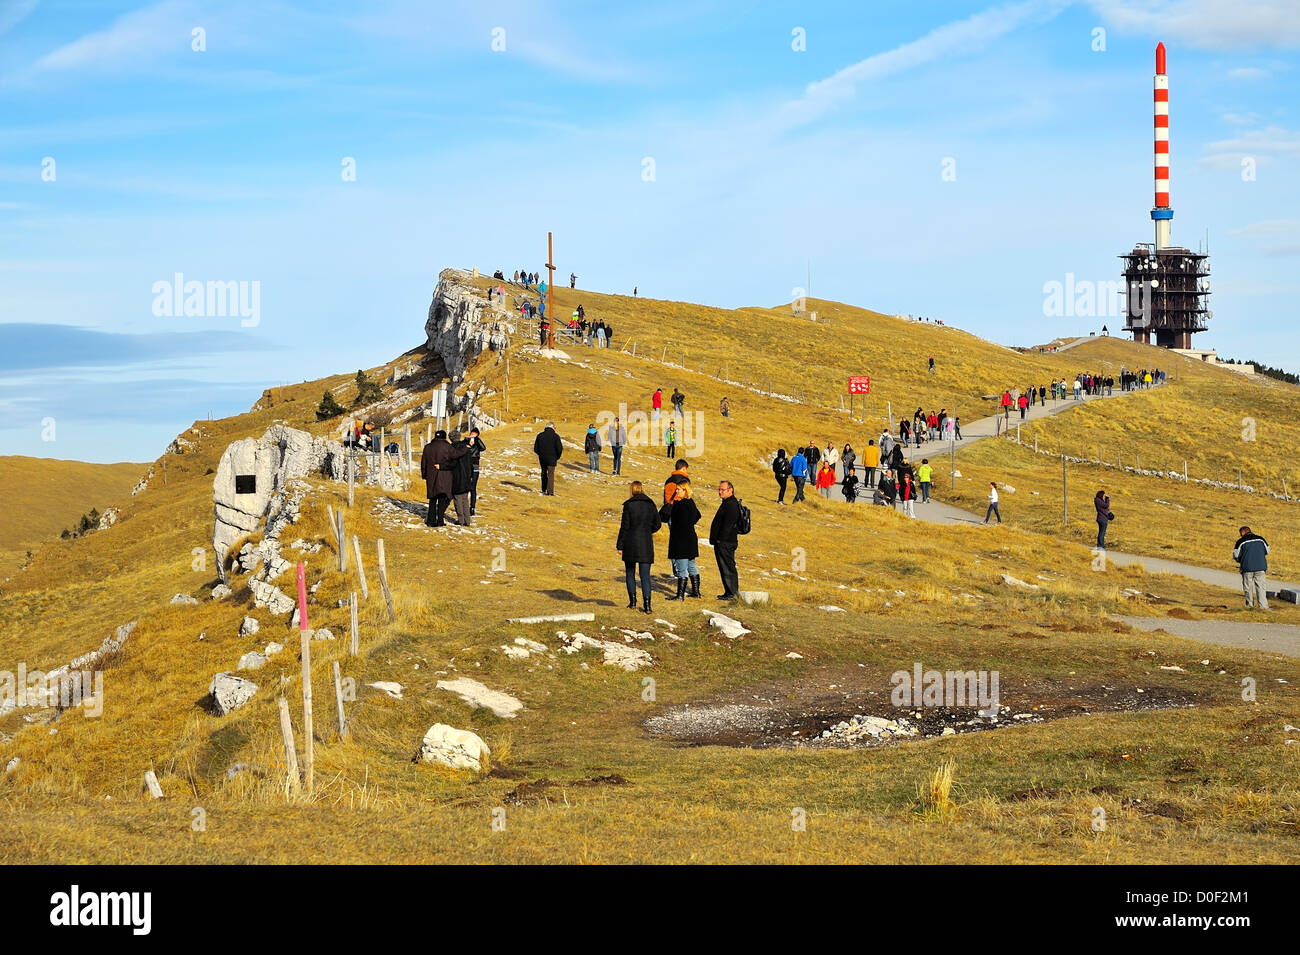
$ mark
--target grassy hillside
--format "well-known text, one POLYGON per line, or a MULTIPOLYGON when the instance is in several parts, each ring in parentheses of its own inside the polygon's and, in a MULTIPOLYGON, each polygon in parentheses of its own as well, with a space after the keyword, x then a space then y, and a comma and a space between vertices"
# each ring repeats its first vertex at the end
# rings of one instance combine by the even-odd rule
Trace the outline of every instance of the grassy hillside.
POLYGON ((64 528, 75 532, 79 518, 94 508, 102 513, 107 507, 119 504, 144 473, 144 465, 130 463, 100 464, 19 456, 0 456, 0 486, 7 488, 6 515, 0 531, 0 574, 6 574, 22 562, 28 550, 37 551, 45 541, 59 536, 64 528))
MULTIPOLYGON (((778 509, 766 462, 773 448, 808 438, 864 443, 880 422, 850 423, 836 400, 846 373, 871 373, 878 402, 954 406, 973 419, 996 388, 1078 368, 1078 352, 1023 355, 960 332, 816 302, 825 323, 799 322, 778 309, 729 311, 562 290, 556 302, 615 324, 615 350, 571 349, 571 361, 546 360, 512 345, 507 423, 489 431, 476 528, 430 531, 380 499, 420 503, 420 488, 392 495, 361 488, 351 509, 343 487, 316 479, 299 523, 281 536, 325 545, 304 561, 316 593, 311 622, 341 637, 312 644, 317 786, 312 799, 285 800, 276 696, 288 697, 301 753, 302 707, 297 633, 253 604, 241 577, 228 600, 208 600, 216 574, 193 560, 211 541, 211 470, 229 441, 263 432, 274 419, 325 434, 311 412, 326 387, 348 400, 350 374, 276 390, 251 413, 197 426, 192 453, 168 456, 168 478, 128 501, 119 525, 77 541, 52 543, 5 587, 0 661, 51 667, 95 646, 120 622, 140 624, 107 671, 103 718, 67 713, 52 724, 0 717, 0 762, 22 761, 0 779, 0 855, 17 860, 118 861, 726 861, 1294 861, 1298 749, 1280 741, 1300 702, 1300 660, 1138 632, 1108 618, 1115 613, 1196 617, 1222 603, 1223 592, 1130 568, 1093 570, 1087 543, 1024 528, 932 527, 887 510, 823 502, 778 509), (709 549, 700 550, 707 599, 670 604, 660 590, 652 619, 628 609, 613 538, 628 479, 643 478, 654 494, 669 469, 662 447, 630 448, 621 479, 586 473, 582 452, 568 448, 554 499, 536 495, 532 438, 549 417, 572 442, 602 410, 647 406, 654 386, 680 386, 704 418, 692 476, 707 523, 723 476, 754 509, 755 528, 740 548, 741 587, 768 590, 770 606, 729 610, 753 632, 731 641, 705 620, 718 587, 709 549), (914 666, 999 671, 1010 727, 969 733, 961 712, 956 735, 870 748, 789 747, 854 713, 899 716, 888 700, 891 674, 914 666), (412 763, 424 732, 436 721, 475 730, 493 747, 492 771, 479 777, 412 763), (212 675, 272 639, 287 649, 250 676, 260 687, 253 701, 225 718, 199 707, 212 675), (371 598, 361 608, 361 655, 347 656, 347 612, 335 604, 360 587, 354 562, 339 573, 326 508, 341 509, 365 547, 371 598), (645 724, 686 704, 757 708, 762 718, 665 737, 645 724), (558 653, 560 629, 647 649, 655 666, 635 673, 601 665, 599 653, 558 653), (513 720, 470 708, 435 683, 467 676, 524 702, 513 720), (800 403, 760 395, 700 374, 698 364, 730 364, 729 377, 808 392, 800 403), (334 729, 331 665, 359 685, 346 741, 334 729), (390 625, 374 578, 375 539, 384 537, 398 618, 390 625), (594 624, 509 625, 509 616, 593 610, 594 624), (951 804, 926 797, 929 779, 949 758, 957 764, 951 804), (517 661, 500 651, 520 636, 546 644, 552 652, 517 661), (665 340, 687 344, 687 371, 661 364, 665 340), (168 799, 150 803, 139 782, 146 768, 156 770, 168 799), (404 685, 400 702, 365 686, 379 679, 404 685), (257 637, 238 636, 246 613, 262 621, 257 637), (1242 701, 1243 677, 1261 687, 1257 702, 1242 701), (199 597, 199 607, 168 604, 177 591, 199 597), (807 831, 791 830, 794 809, 807 813, 807 831), (1111 821, 1103 831, 1090 826, 1099 805, 1111 821), (732 397, 732 419, 715 412, 723 394, 732 397), (638 341, 637 358, 616 351, 628 338, 638 341), (196 806, 207 814, 204 832, 192 828, 196 806), (505 810, 505 831, 491 828, 494 810, 505 810), (1003 583, 1008 572, 1037 589, 1003 583)), ((489 353, 469 373, 505 408, 506 366, 489 353)), ((665 581, 667 534, 659 534, 656 580, 665 581)), ((1300 623, 1300 610, 1281 608, 1274 619, 1300 623)))

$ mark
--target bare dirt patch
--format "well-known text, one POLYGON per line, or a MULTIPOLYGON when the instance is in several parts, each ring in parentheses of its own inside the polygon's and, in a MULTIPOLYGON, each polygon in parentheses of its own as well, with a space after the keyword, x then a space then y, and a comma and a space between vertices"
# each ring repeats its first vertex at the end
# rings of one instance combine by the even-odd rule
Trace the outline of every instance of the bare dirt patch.
POLYGON ((686 745, 721 745, 751 748, 877 746, 899 741, 990 730, 1096 713, 1145 711, 1195 706, 1201 700, 1197 694, 1176 689, 1058 681, 1001 684, 997 718, 981 716, 977 707, 897 707, 891 702, 889 676, 854 666, 817 669, 793 681, 758 684, 705 700, 668 707, 642 724, 651 735, 686 745), (836 737, 835 726, 863 715, 893 720, 903 719, 919 732, 915 736, 892 739, 860 739, 848 745, 836 737), (832 730, 832 738, 821 738, 827 730, 832 730))

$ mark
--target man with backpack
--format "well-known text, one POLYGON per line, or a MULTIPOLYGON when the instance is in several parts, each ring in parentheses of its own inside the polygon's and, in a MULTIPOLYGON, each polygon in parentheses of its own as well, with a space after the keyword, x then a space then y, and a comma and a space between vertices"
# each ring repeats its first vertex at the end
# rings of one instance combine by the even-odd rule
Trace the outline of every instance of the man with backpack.
POLYGON ((715 558, 724 592, 716 597, 720 600, 732 600, 738 597, 738 573, 736 565, 736 554, 739 534, 750 533, 750 516, 748 508, 744 507, 734 495, 734 487, 730 481, 723 479, 718 486, 720 504, 711 524, 709 541, 715 552, 715 558))
POLYGON ((1242 580, 1246 609, 1269 610, 1266 591, 1267 557, 1269 553, 1269 547, 1265 538, 1252 532, 1250 526, 1241 526, 1239 530, 1240 535, 1234 547, 1233 558, 1238 562, 1242 580))

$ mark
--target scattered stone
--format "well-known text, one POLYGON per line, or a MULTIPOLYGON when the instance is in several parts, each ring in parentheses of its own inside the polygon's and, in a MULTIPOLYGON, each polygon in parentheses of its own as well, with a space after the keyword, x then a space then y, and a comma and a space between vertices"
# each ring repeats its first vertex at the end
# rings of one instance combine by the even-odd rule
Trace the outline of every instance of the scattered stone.
POLYGON ((803 655, 793 651, 786 653, 786 659, 804 659, 803 655))
POLYGON ((14 757, 6 763, 5 772, 8 773, 12 773, 18 768, 21 763, 20 757, 14 757))
POLYGON ((227 672, 222 672, 215 675, 209 687, 214 710, 218 716, 223 716, 245 704, 254 697, 258 689, 256 684, 227 672))
POLYGON ((335 638, 331 630, 324 628, 323 628, 313 631, 313 640, 334 640, 335 638))
POLYGON ((477 681, 463 677, 450 681, 438 681, 435 688, 447 690, 456 694, 472 708, 486 707, 499 717, 512 719, 523 706, 521 701, 502 692, 492 690, 477 681))
POLYGON ((105 511, 100 517, 98 524, 99 530, 105 530, 112 526, 118 521, 120 514, 119 508, 109 507, 105 511))
POLYGON ((546 653, 549 649, 545 644, 522 637, 516 637, 514 641, 516 645, 535 653, 546 653))
POLYGON ((560 648, 565 653, 572 654, 588 648, 603 651, 603 665, 616 666, 630 672, 654 665, 654 659, 647 651, 611 641, 603 641, 588 637, 580 633, 575 633, 571 637, 561 631, 556 634, 568 644, 560 648))
POLYGON ((178 593, 170 600, 170 604, 175 605, 196 605, 200 602, 190 595, 178 593))
POLYGON ((259 620, 251 616, 245 616, 241 624, 240 631, 240 637, 247 636, 256 634, 260 628, 259 620))
POLYGON ((295 601, 272 584, 262 581, 250 580, 249 587, 254 596, 254 606, 261 608, 265 608, 274 614, 281 615, 290 613, 295 610, 295 601))
POLYGON ((856 743, 874 744, 899 738, 920 736, 919 730, 906 719, 889 720, 884 718, 858 714, 823 731, 815 741, 831 744, 856 743))
POLYGON ((367 686, 374 688, 384 693, 392 699, 403 700, 403 686, 397 682, 379 681, 376 682, 367 684, 367 686))
POLYGON ((232 591, 230 587, 225 584, 218 584, 213 590, 211 594, 211 599, 216 600, 225 598, 231 595, 232 591))
POLYGON ((416 761, 431 762, 451 768, 481 771, 483 758, 490 756, 490 751, 486 743, 474 733, 439 723, 432 726, 423 739, 416 761))
POLYGON ((844 609, 834 605, 822 605, 817 608, 827 612, 837 612, 842 613, 846 612, 844 609))
POLYGON ((529 624, 559 622, 594 622, 595 616, 593 612, 536 616, 513 618, 508 618, 507 623, 529 624))
POLYGON ((254 651, 250 651, 242 656, 238 662, 237 670, 249 670, 258 669, 265 665, 266 661, 266 657, 261 653, 254 651))
POLYGON ((277 654, 283 651, 284 648, 282 644, 273 641, 268 643, 262 652, 265 657, 269 657, 277 654))
POLYGON ((700 611, 710 618, 711 625, 720 629, 723 635, 730 639, 734 639, 752 632, 744 627, 740 622, 719 612, 708 610, 700 611))
POLYGON ((737 597, 744 603, 750 606, 767 605, 769 602, 769 593, 765 591, 739 591, 737 597))
POLYGON ((1036 590, 1041 588, 1036 584, 1031 584, 1003 572, 1001 579, 1004 584, 1030 590, 1036 590))

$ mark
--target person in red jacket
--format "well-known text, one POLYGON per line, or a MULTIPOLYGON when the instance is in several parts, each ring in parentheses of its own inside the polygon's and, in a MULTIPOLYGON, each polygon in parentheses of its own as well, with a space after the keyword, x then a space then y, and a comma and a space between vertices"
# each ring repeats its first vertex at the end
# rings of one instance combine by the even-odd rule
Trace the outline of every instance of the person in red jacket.
POLYGON ((1029 399, 1027 394, 1022 393, 1019 398, 1018 402, 1020 413, 1020 417, 1023 421, 1026 417, 1027 409, 1029 405, 1029 399))
POLYGON ((836 480, 835 468, 828 461, 823 461, 818 471, 816 482, 818 488, 823 497, 830 498, 830 489, 836 480))
POLYGON ((915 518, 914 506, 916 495, 916 488, 913 483, 911 471, 906 471, 903 475, 903 480, 898 488, 899 498, 903 503, 903 512, 907 517, 915 518))
POLYGON ((652 421, 657 423, 660 419, 660 412, 662 405, 662 389, 657 387, 652 397, 652 421))
POLYGON ((1004 420, 1009 418, 1009 412, 1012 405, 1012 398, 1009 390, 1005 390, 1001 398, 1000 402, 1004 415, 1004 420))

